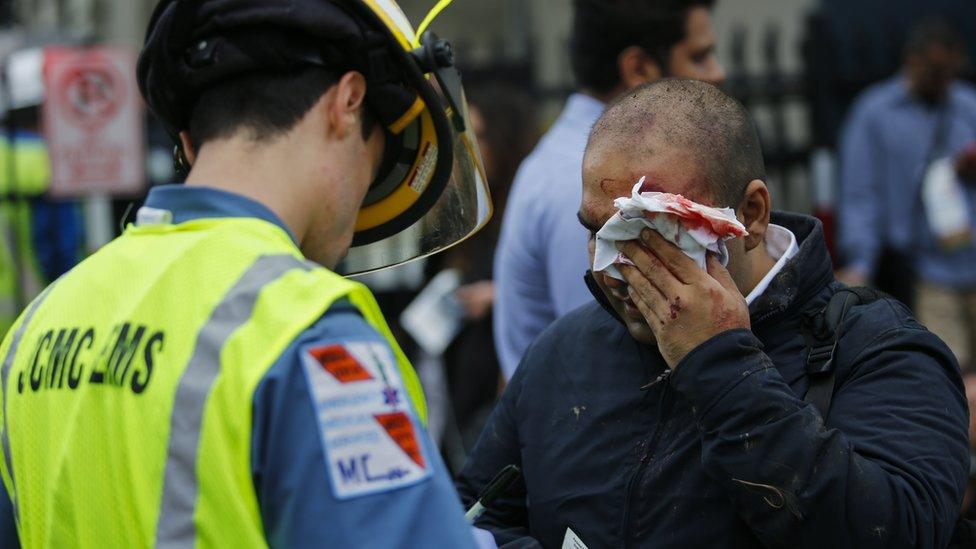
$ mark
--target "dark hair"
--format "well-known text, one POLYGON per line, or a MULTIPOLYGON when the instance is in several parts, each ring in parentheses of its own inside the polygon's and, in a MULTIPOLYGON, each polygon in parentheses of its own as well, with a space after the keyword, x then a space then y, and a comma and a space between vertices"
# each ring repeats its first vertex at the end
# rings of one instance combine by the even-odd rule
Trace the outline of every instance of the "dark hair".
POLYGON ((222 82, 208 89, 201 94, 193 107, 188 129, 191 141, 197 148, 209 141, 229 137, 242 130, 249 131, 252 139, 256 141, 265 141, 288 132, 302 119, 315 104, 338 80, 335 72, 319 67, 312 67, 292 73, 278 73, 254 72, 222 82))
POLYGON ((737 207, 741 201, 748 183, 756 179, 765 180, 765 166, 758 134, 750 116, 742 104, 713 85, 696 80, 668 78, 640 86, 624 94, 611 103, 594 126, 589 139, 588 150, 598 143, 620 148, 635 147, 635 154, 652 154, 656 143, 689 151, 701 159, 707 192, 719 206, 737 207))
POLYGON ((905 51, 910 54, 923 52, 931 46, 938 45, 951 50, 960 50, 964 49, 964 43, 957 30, 948 20, 938 16, 932 16, 923 19, 910 28, 906 41, 905 51))
POLYGON ((619 54, 628 47, 636 45, 641 47, 658 62, 664 73, 668 71, 667 64, 672 47, 685 38, 688 12, 695 7, 711 8, 716 0, 574 0, 575 7, 571 43, 572 66, 578 86, 597 92, 610 92, 620 84, 620 76, 617 61, 619 54))

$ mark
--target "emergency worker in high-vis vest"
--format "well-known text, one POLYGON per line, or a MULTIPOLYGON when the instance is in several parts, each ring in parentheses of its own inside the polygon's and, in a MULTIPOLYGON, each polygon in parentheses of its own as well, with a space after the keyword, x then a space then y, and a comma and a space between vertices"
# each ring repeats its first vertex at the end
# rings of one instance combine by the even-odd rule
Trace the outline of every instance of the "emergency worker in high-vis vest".
POLYGON ((476 543, 442 462, 424 430, 426 410, 418 380, 365 287, 341 275, 393 265, 448 247, 481 228, 491 211, 484 176, 449 45, 427 32, 418 39, 393 0, 163 0, 153 14, 137 72, 148 107, 181 139, 179 156, 190 169, 185 184, 154 188, 126 232, 47 288, 22 314, 2 344, 2 478, 10 510, 4 521, 22 547, 469 547, 476 543))
POLYGON ((81 220, 75 204, 70 201, 52 199, 46 195, 51 183, 51 167, 47 146, 40 132, 40 114, 45 95, 43 71, 44 50, 40 47, 27 47, 8 53, 0 64, 0 112, 4 125, 0 132, 0 339, 5 335, 27 302, 38 295, 46 283, 58 277, 77 263, 81 250, 81 220))
POLYGON ((46 191, 50 180, 50 165, 43 141, 35 134, 18 131, 12 145, 8 136, 0 135, 0 317, 0 337, 6 334, 20 311, 24 295, 36 295, 40 288, 41 270, 37 262, 32 235, 32 205, 30 199, 37 197, 46 191))

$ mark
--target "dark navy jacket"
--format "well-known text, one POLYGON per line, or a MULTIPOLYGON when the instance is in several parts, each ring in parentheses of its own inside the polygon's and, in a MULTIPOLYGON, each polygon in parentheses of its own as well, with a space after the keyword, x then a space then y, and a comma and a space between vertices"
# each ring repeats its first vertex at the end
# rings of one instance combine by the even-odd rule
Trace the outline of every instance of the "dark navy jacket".
POLYGON ((482 487, 503 465, 520 464, 525 478, 477 523, 511 547, 560 547, 568 526, 589 547, 946 547, 958 515, 968 468, 967 411, 958 365, 945 345, 911 317, 903 305, 887 299, 853 309, 846 318, 836 352, 837 388, 827 420, 802 400, 808 385, 805 369, 806 350, 800 328, 801 312, 823 306, 837 288, 819 223, 808 217, 776 213, 772 221, 792 230, 800 242, 800 251, 751 307, 752 330, 733 330, 718 335, 691 352, 670 375, 655 383, 667 367, 655 349, 638 345, 622 324, 597 303, 583 306, 553 324, 531 347, 493 414, 458 482, 464 503, 471 503, 482 487))

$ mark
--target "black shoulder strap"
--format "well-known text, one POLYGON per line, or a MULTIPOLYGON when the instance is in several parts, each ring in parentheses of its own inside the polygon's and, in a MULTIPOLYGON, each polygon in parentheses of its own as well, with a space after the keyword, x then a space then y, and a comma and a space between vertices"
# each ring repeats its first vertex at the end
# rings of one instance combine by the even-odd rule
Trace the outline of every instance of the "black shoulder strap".
MULTIPOLYGON (((826 422, 835 388, 835 377, 833 361, 836 344, 841 335, 840 328, 848 311, 855 306, 864 305, 889 296, 875 289, 860 287, 839 289, 824 308, 806 312, 801 326, 808 349, 807 362, 807 370, 810 381, 804 401, 814 405, 826 422)), ((956 524, 953 536, 947 549, 959 549, 976 547, 976 521, 966 519, 961 517, 956 524)))
POLYGON ((809 388, 803 399, 816 407, 826 421, 835 387, 835 374, 833 360, 837 342, 841 337, 840 328, 849 310, 855 306, 868 304, 886 296, 882 292, 869 288, 855 287, 839 289, 831 298, 825 307, 807 313, 802 324, 802 331, 808 349, 806 363, 806 367, 809 380, 809 388))

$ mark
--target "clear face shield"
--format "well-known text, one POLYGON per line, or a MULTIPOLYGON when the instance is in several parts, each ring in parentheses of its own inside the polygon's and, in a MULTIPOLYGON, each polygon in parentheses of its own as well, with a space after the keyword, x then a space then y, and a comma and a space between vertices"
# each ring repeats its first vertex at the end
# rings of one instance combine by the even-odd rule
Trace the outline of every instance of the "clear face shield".
POLYGON ((487 224, 492 213, 492 205, 475 137, 470 129, 455 137, 453 144, 453 171, 440 197, 429 211, 418 220, 403 230, 375 242, 351 247, 346 256, 334 270, 341 275, 361 274, 401 264, 437 253, 461 242, 471 236, 487 224))
MULTIPOLYGON (((410 58, 409 66, 415 73, 411 82, 419 98, 402 120, 388 128, 384 163, 380 175, 368 191, 357 220, 353 244, 346 256, 334 270, 341 275, 361 274, 397 265, 442 251, 470 237, 487 223, 493 211, 482 159, 467 111, 467 104, 449 44, 430 33, 425 33, 418 48, 403 53, 410 58)), ((402 43, 410 43, 413 39, 411 30, 397 8, 398 16, 392 18, 389 11, 382 11, 383 19, 402 43)), ((384 1, 382 6, 365 1, 373 9, 392 9, 384 1)))

